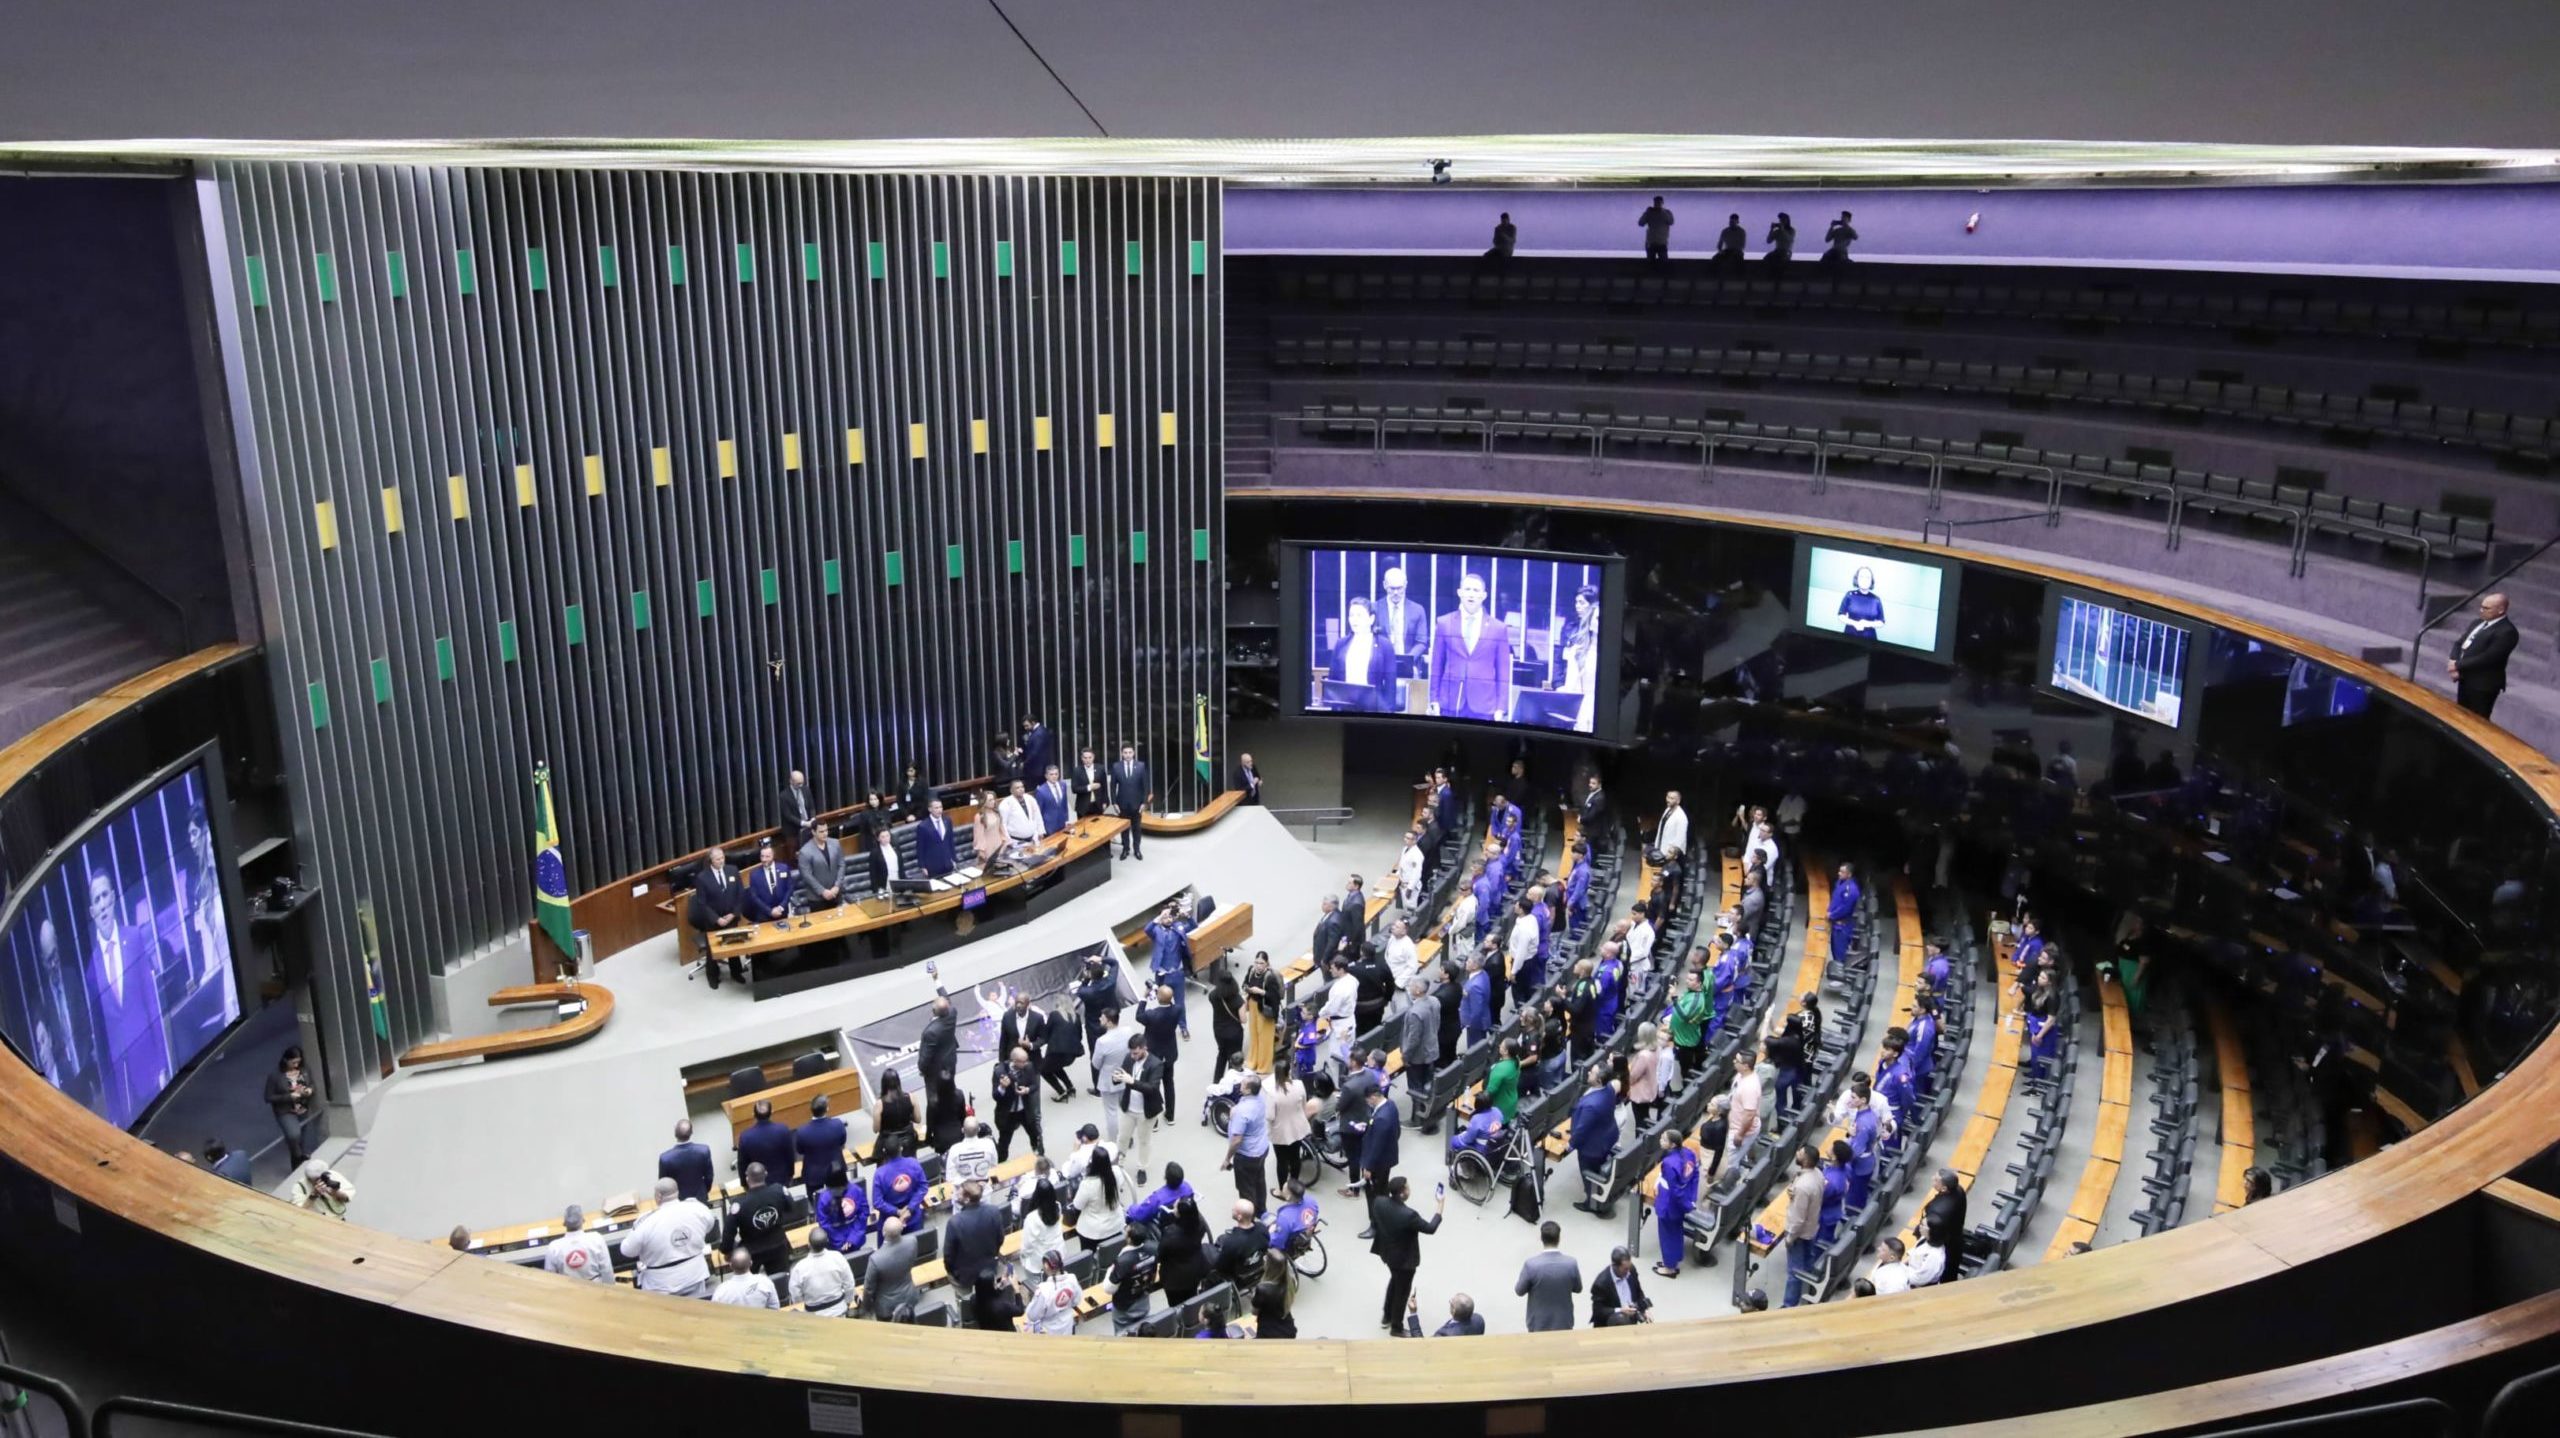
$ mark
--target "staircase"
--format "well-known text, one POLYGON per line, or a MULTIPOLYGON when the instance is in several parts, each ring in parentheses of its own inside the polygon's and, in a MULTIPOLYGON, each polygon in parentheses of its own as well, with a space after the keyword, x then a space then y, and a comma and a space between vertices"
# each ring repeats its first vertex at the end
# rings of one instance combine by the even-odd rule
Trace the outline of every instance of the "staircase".
POLYGON ((1230 271, 1225 324, 1225 426, 1224 459, 1226 481, 1230 486, 1257 487, 1266 484, 1271 474, 1272 423, 1268 359, 1270 342, 1268 321, 1258 293, 1246 292, 1259 286, 1260 280, 1240 280, 1230 271))
POLYGON ((0 746, 13 742, 47 721, 121 681, 173 657, 81 589, 39 549, 17 539, 0 537, 0 746))

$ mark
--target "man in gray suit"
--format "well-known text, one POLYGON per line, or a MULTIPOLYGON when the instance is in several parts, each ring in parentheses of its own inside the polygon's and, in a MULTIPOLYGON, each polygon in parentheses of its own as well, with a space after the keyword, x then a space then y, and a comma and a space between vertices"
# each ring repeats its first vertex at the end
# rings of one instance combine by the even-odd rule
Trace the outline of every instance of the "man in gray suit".
POLYGON ((887 1322, 909 1322, 921 1295, 913 1281, 918 1243, 905 1233, 904 1219, 892 1216, 884 1225, 880 1242, 868 1265, 861 1291, 862 1305, 872 1318, 887 1322))
POLYGON ((1126 1085, 1117 1078, 1127 1065, 1133 1032, 1121 1023, 1117 1008, 1105 1008, 1100 1015, 1101 1030, 1090 1046, 1104 1113, 1104 1135, 1116 1145, 1124 1141, 1121 1096, 1126 1085))
MULTIPOLYGON (((1408 1003, 1401 1016, 1398 1039, 1403 1071, 1408 1083, 1412 1111, 1418 1119, 1427 1111, 1427 1099, 1440 1058, 1439 1041, 1440 1005, 1430 997, 1431 984, 1419 974, 1410 981, 1408 1003)), ((1436 1119, 1423 1131, 1436 1132, 1436 1119)))
POLYGON ((799 888, 807 908, 813 911, 834 908, 842 902, 846 862, 843 846, 831 836, 828 823, 820 819, 812 824, 810 840, 798 851, 799 888))
POLYGON ((1583 1288, 1577 1261, 1559 1251, 1561 1231, 1557 1222, 1549 1219, 1541 1225, 1540 1236, 1544 1250, 1526 1260, 1515 1285, 1515 1294, 1527 1298, 1526 1327, 1532 1332, 1572 1330, 1576 1325, 1577 1306, 1583 1288))

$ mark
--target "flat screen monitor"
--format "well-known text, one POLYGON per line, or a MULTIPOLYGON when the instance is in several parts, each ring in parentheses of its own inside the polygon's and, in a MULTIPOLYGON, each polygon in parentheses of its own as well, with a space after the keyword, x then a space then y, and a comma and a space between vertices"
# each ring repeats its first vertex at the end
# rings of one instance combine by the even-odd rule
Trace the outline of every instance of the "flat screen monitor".
POLYGON ((2326 719, 2343 718, 2365 712, 2371 705, 2371 687, 2308 659, 2294 658, 2289 666, 2281 722, 2286 727, 2326 719))
POLYGON ((2049 589, 2045 629, 2047 644, 2041 687, 2172 728, 2185 728, 2193 720, 2192 692, 2201 651, 2194 628, 2156 613, 2058 586, 2049 589))
POLYGON ((1283 687, 1294 712, 1492 725, 1615 741, 1620 735, 1619 656, 1624 564, 1615 558, 1513 550, 1292 544, 1283 548, 1283 687))
POLYGON ((242 1015, 234 958, 236 893, 225 875, 227 853, 207 750, 112 806, 54 854, 0 922, 0 1028, 23 1057, 55 1087, 120 1128, 136 1125, 173 1080, 242 1015))
POLYGON ((962 910, 974 910, 984 905, 987 899, 987 890, 983 886, 967 889, 962 896, 960 906, 962 910))
POLYGON ((1795 624, 1802 629, 1946 659, 1953 653, 1952 565, 1876 549, 1799 537, 1795 557, 1795 624))

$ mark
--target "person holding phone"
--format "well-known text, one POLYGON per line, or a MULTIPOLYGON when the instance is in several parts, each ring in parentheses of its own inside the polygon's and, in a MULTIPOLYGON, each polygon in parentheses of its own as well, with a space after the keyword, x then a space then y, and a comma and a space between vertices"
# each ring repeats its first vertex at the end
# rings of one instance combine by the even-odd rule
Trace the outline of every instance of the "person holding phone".
POLYGON ((1419 1237, 1437 1232, 1445 1213, 1445 1185, 1436 1200, 1434 1213, 1426 1220, 1408 1204, 1409 1181, 1400 1175, 1388 1180, 1385 1193, 1375 1200, 1372 1211, 1372 1251, 1387 1267, 1389 1275, 1382 1312, 1382 1327, 1391 1335, 1396 1333, 1411 1301, 1414 1278, 1420 1262, 1419 1237))

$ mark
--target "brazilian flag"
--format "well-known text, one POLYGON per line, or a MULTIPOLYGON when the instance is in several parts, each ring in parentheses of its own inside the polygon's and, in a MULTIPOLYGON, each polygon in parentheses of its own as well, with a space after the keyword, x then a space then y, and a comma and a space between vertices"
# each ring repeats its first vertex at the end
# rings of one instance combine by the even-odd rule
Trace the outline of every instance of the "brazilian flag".
POLYGON ((1197 775, 1205 783, 1213 778, 1209 733, 1209 708, 1205 693, 1195 693, 1195 737, 1193 757, 1197 775))
POLYGON ((566 873, 551 795, 551 778, 547 764, 537 764, 534 771, 534 894, 537 921, 565 956, 576 957, 566 873))

